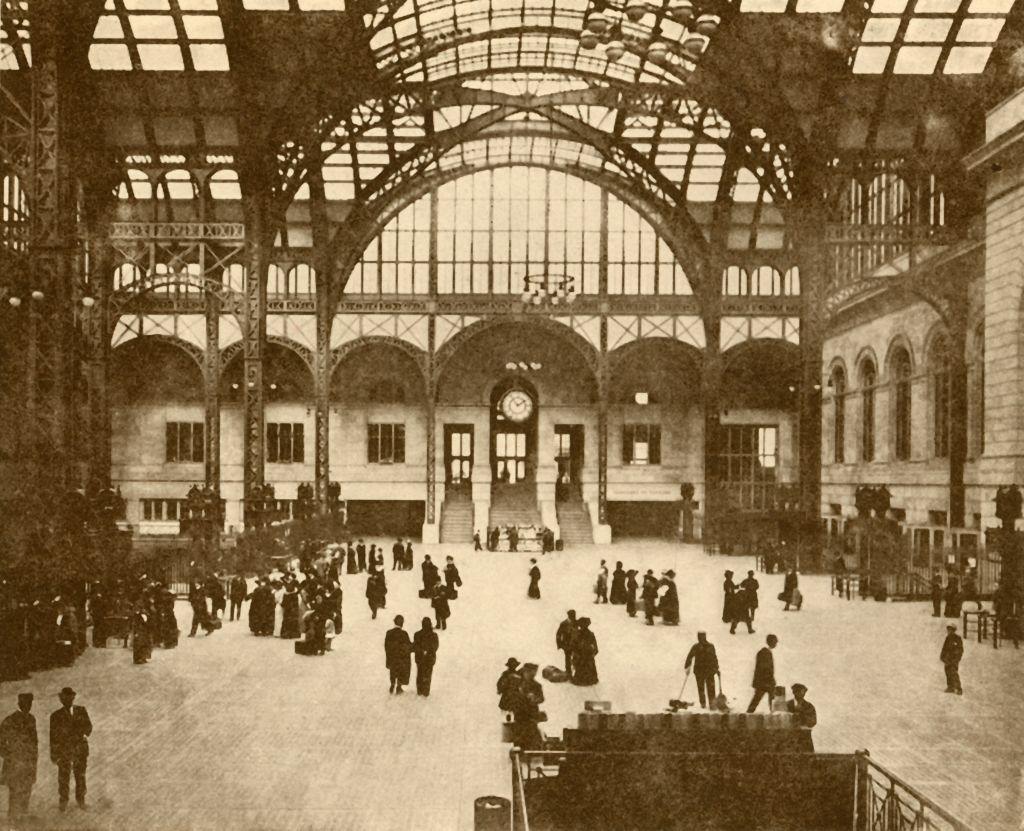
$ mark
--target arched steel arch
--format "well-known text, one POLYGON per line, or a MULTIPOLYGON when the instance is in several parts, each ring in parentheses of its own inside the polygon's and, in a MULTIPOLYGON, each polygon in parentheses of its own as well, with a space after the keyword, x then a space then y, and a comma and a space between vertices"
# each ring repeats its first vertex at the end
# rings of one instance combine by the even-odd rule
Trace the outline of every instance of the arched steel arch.
POLYGON ((659 336, 655 337, 641 337, 609 351, 607 355, 609 373, 613 375, 625 361, 635 353, 648 349, 666 349, 680 357, 692 366, 695 372, 700 372, 704 357, 703 351, 692 345, 670 337, 659 336))
POLYGON ((198 346, 173 335, 155 334, 147 334, 134 337, 111 348, 111 354, 124 351, 136 344, 155 343, 167 345, 180 350, 190 357, 197 365, 202 374, 204 363, 204 351, 198 346))
MULTIPOLYGON (((310 379, 314 379, 315 355, 313 351, 292 339, 277 335, 268 335, 266 337, 266 343, 282 347, 296 354, 310 372, 310 379)), ((223 374, 230 362, 243 352, 244 346, 244 339, 234 342, 221 350, 220 363, 220 373, 223 374)))
POLYGON ((330 358, 330 372, 332 377, 337 370, 347 358, 358 352, 373 348, 383 348, 397 350, 411 360, 417 369, 423 385, 423 391, 426 396, 428 377, 427 371, 429 358, 427 353, 410 343, 399 338, 391 336, 378 336, 370 335, 360 337, 346 343, 332 350, 330 358))
POLYGON ((461 330, 444 343, 436 352, 433 364, 431 381, 436 392, 439 380, 457 354, 478 335, 503 326, 533 327, 561 339, 577 352, 594 375, 595 383, 599 382, 601 377, 600 356, 598 351, 580 335, 565 325, 549 317, 540 315, 513 316, 505 315, 498 315, 480 320, 461 330))

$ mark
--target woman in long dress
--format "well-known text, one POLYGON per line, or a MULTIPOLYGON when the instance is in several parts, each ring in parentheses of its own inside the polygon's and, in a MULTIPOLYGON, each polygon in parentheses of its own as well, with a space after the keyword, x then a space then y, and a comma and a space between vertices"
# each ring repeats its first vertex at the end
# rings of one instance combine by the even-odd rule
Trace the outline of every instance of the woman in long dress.
POLYGON ((630 617, 635 617, 637 610, 637 592, 639 587, 636 579, 637 571, 632 569, 626 572, 627 576, 625 589, 626 593, 626 608, 627 612, 630 617))
POLYGON ((282 620, 280 637, 284 639, 296 639, 300 637, 299 597, 297 589, 290 585, 286 590, 281 600, 282 620))
POLYGON ((626 573, 623 569, 622 561, 618 561, 612 574, 610 594, 610 603, 617 605, 625 604, 627 600, 626 587, 626 573))
POLYGON ((678 625, 679 621, 679 605, 677 588, 674 581, 675 573, 673 570, 667 570, 664 574, 661 583, 665 590, 659 602, 663 625, 678 625))
POLYGON ((572 683, 581 686, 590 686, 598 683, 598 676, 596 668, 595 658, 599 651, 595 635, 589 628, 591 622, 589 618, 579 618, 577 632, 573 642, 573 657, 572 661, 573 669, 572 683))
POLYGON ((536 564, 536 560, 531 557, 531 568, 529 572, 530 582, 528 589, 528 597, 538 600, 541 596, 539 586, 539 582, 541 578, 541 573, 539 568, 536 564))
POLYGON ((723 605, 722 621, 726 623, 731 623, 732 619, 732 606, 734 597, 736 590, 736 586, 733 580, 733 573, 730 569, 725 572, 725 578, 723 584, 723 590, 724 594, 723 605))

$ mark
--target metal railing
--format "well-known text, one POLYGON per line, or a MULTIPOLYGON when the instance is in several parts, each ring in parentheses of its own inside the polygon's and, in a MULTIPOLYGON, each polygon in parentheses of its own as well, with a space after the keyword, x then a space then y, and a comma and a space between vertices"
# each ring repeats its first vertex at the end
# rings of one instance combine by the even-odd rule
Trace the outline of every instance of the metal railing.
POLYGON ((856 809, 857 814, 852 827, 857 831, 971 831, 969 826, 958 820, 910 785, 870 758, 865 750, 855 753, 857 758, 856 809))

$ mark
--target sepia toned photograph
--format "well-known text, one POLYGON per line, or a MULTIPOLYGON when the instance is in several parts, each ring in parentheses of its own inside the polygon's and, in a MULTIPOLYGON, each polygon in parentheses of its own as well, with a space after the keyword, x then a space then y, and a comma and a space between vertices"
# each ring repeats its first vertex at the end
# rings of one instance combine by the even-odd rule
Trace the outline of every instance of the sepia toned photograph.
POLYGON ((1011 0, 0 0, 0 831, 1024 831, 1024 9, 1011 0))

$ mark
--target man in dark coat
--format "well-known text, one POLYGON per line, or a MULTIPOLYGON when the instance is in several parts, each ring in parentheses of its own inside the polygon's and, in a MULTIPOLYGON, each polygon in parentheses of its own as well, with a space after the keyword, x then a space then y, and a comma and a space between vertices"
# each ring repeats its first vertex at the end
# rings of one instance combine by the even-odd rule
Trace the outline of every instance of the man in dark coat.
POLYGON ((417 694, 426 697, 430 694, 433 668, 436 662, 436 656, 439 646, 439 640, 437 634, 433 629, 429 618, 425 616, 422 620, 421 630, 417 631, 413 639, 413 650, 417 667, 416 680, 417 694))
POLYGON ((58 694, 62 707, 53 712, 50 718, 50 759, 58 767, 59 808, 65 812, 69 799, 70 777, 74 774, 76 802, 80 808, 85 809, 86 785, 86 771, 89 748, 88 738, 92 731, 91 721, 85 708, 73 704, 76 694, 72 688, 66 687, 58 694))
POLYGON ((719 666, 716 651, 714 645, 707 641, 706 632, 697 632, 697 642, 691 647, 684 664, 684 669, 688 671, 692 669, 697 686, 699 699, 701 706, 706 708, 713 704, 715 696, 715 677, 719 672, 719 666))
POLYGON ((452 556, 446 557, 446 564, 444 570, 444 577, 449 599, 457 598, 458 594, 458 590, 462 585, 462 581, 457 567, 452 556))
POLYGON ((8 815, 13 825, 27 814, 32 789, 36 780, 38 756, 38 736, 35 718, 31 713, 33 698, 32 693, 20 693, 18 697, 18 709, 0 724, 0 757, 3 761, 2 781, 6 783, 9 792, 8 815))
POLYGON ((393 558, 393 563, 392 570, 403 570, 403 565, 405 550, 401 539, 397 539, 392 548, 393 558))
POLYGON ((247 587, 245 578, 241 575, 234 575, 230 582, 230 589, 229 594, 230 600, 229 621, 240 620, 242 604, 247 594, 247 587))
POLYGON ((758 594, 759 586, 759 582, 754 575, 754 571, 749 570, 746 577, 740 584, 740 588, 746 592, 747 606, 749 610, 749 619, 753 622, 759 603, 758 594))
POLYGON ((431 560, 430 555, 425 555, 424 559, 421 565, 421 569, 422 583, 425 597, 432 597, 434 586, 441 581, 437 567, 431 560))
POLYGON ((348 541, 346 545, 346 571, 350 574, 358 573, 357 555, 354 547, 351 541, 348 541))
POLYGON ((566 619, 560 623, 556 631, 556 648, 560 650, 564 653, 565 663, 565 673, 572 679, 572 652, 577 629, 576 614, 575 610, 568 610, 566 614, 566 619))
POLYGON ((359 572, 365 572, 367 568, 366 546, 361 538, 356 545, 356 551, 358 567, 359 572))
POLYGON ((644 605, 644 609, 646 621, 646 625, 653 626, 656 607, 658 596, 658 582, 652 570, 648 570, 643 579, 642 593, 641 594, 644 605))
POLYGON ((752 684, 754 694, 747 709, 747 713, 753 713, 763 697, 767 694, 770 708, 775 688, 774 661, 772 651, 778 643, 777 637, 773 634, 769 634, 766 639, 767 646, 760 649, 756 656, 755 667, 752 684))
POLYGON ((508 531, 509 547, 510 552, 516 552, 518 549, 519 532, 517 526, 510 526, 508 531))
POLYGON ((737 625, 741 623, 745 624, 748 632, 753 635, 754 631, 751 624, 752 616, 752 602, 749 590, 742 587, 733 594, 731 605, 731 619, 730 634, 735 634, 737 625))
POLYGON ((959 673, 959 664, 962 658, 964 649, 963 641, 957 633, 956 626, 951 624, 947 626, 947 634, 940 653, 940 660, 944 665, 947 687, 945 692, 959 695, 963 694, 959 673))
POLYGON ((222 616, 226 606, 226 596, 223 584, 219 576, 215 574, 208 577, 205 588, 206 594, 210 599, 211 603, 210 613, 212 617, 222 616))
POLYGON ((367 580, 367 584, 365 593, 371 612, 372 619, 376 619, 377 611, 386 606, 386 599, 387 589, 383 573, 370 574, 367 580))
POLYGON ((412 643, 408 635, 403 629, 404 621, 403 616, 399 615, 394 618, 395 626, 386 633, 384 645, 386 662, 390 678, 390 692, 396 694, 403 694, 403 686, 408 685, 411 669, 411 659, 412 643))
POLYGON ((193 612, 193 617, 189 637, 194 637, 199 627, 202 626, 207 635, 211 634, 212 628, 210 624, 206 601, 206 592, 202 583, 193 580, 190 584, 188 599, 193 612))

